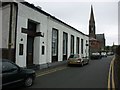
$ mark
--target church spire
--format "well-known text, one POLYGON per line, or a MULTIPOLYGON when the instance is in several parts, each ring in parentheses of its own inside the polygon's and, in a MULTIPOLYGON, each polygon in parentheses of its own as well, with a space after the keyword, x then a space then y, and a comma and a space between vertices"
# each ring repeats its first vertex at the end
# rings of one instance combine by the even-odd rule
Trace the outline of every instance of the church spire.
POLYGON ((95 23, 94 17, 93 8, 91 4, 91 10, 89 22, 89 34, 90 38, 96 38, 95 23))
POLYGON ((93 10, 93 6, 91 4, 91 9, 90 18, 90 22, 91 22, 95 23, 93 10))

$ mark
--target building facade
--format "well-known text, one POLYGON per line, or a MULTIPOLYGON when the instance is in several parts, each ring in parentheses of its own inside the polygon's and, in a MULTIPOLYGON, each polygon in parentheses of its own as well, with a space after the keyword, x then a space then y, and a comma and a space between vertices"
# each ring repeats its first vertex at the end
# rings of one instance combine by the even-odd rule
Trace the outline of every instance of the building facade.
POLYGON ((53 16, 49 14, 44 11, 39 7, 34 6, 34 5, 27 2, 10 2, 12 3, 7 2, 6 4, 6 2, 2 4, 2 18, 3 23, 2 32, 2 43, 3 45, 2 50, 2 54, 3 58, 6 58, 13 59, 13 61, 17 64, 22 67, 26 67, 32 65, 36 65, 41 67, 39 68, 42 68, 47 67, 48 63, 49 65, 53 63, 60 62, 67 60, 70 54, 75 54, 77 53, 81 55, 81 57, 88 57, 89 55, 89 45, 88 47, 89 41, 89 36, 81 32, 69 25, 60 20, 53 16))
POLYGON ((120 0, 118 3, 118 43, 120 46, 120 16, 119 18, 120 14, 120 0))

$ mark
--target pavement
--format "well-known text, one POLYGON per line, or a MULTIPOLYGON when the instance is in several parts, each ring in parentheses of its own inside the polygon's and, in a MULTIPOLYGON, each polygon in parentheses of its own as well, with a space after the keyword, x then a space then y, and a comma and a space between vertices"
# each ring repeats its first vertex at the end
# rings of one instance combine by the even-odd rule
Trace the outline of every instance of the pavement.
POLYGON ((118 69, 116 61, 116 57, 114 56, 110 64, 109 72, 108 81, 108 90, 120 90, 120 81, 118 81, 118 76, 117 71, 118 69))
POLYGON ((57 71, 62 70, 68 67, 64 67, 68 64, 63 63, 65 64, 60 65, 56 65, 56 66, 42 69, 38 70, 36 70, 36 77, 38 77, 46 75, 57 71))
POLYGON ((120 82, 118 78, 120 77, 120 76, 118 76, 119 69, 118 71, 119 67, 118 64, 119 66, 118 62, 119 63, 115 55, 115 60, 113 60, 114 62, 113 68, 114 70, 114 75, 115 87, 116 90, 120 90, 120 82))

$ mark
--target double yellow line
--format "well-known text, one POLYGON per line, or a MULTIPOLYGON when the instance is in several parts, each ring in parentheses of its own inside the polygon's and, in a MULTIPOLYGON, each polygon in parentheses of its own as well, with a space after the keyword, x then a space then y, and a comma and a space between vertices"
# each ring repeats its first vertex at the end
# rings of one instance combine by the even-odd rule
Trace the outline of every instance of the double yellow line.
POLYGON ((111 90, 111 88, 114 90, 115 90, 115 86, 114 73, 114 65, 115 55, 110 64, 108 79, 108 90, 111 90), (112 82, 112 87, 111 85, 112 82), (111 76, 112 76, 113 77, 111 77, 111 76), (112 81, 111 79, 112 78, 112 81))
POLYGON ((44 76, 45 75, 58 71, 68 68, 69 67, 61 67, 57 68, 45 71, 37 74, 36 77, 44 76))

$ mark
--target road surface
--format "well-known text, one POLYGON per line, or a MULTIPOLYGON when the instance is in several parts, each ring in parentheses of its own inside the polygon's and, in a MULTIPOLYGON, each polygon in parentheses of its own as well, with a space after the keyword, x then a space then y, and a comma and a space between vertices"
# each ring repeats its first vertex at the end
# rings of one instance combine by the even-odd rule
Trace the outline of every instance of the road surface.
POLYGON ((49 71, 49 73, 43 74, 39 73, 37 77, 33 86, 29 88, 107 88, 108 80, 109 69, 110 63, 113 57, 114 56, 108 56, 107 58, 105 57, 101 59, 95 60, 90 60, 89 64, 82 67, 69 67, 66 65, 61 67, 62 69, 57 70, 53 71, 49 71))

